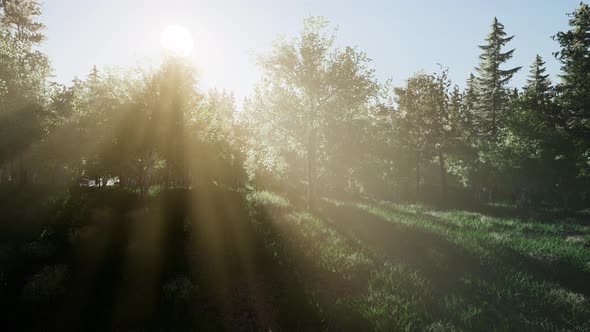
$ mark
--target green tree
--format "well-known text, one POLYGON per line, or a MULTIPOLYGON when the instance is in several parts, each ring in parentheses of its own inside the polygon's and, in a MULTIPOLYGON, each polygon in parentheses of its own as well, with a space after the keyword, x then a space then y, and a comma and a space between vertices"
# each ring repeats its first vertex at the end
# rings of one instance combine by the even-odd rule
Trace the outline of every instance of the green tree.
POLYGON ((157 117, 160 122, 160 147, 163 157, 166 162, 166 187, 188 185, 189 177, 189 166, 187 158, 190 150, 189 145, 192 133, 195 114, 199 109, 199 105, 203 97, 195 88, 198 82, 194 67, 181 58, 170 56, 161 67, 158 74, 160 78, 160 97, 157 117))
POLYGON ((28 150, 33 142, 43 134, 42 127, 45 115, 44 108, 46 104, 45 95, 45 83, 50 71, 49 61, 45 55, 35 48, 44 40, 44 25, 37 21, 41 13, 39 4, 33 0, 1 0, 0 6, 0 163, 9 163, 11 176, 13 182, 18 172, 19 182, 24 184, 29 176, 25 164, 28 150), (18 160, 18 171, 14 167, 14 160, 18 160))
POLYGON ((325 173, 318 171, 339 150, 343 149, 346 137, 345 126, 369 111, 365 106, 378 89, 372 69, 368 67, 369 60, 365 54, 351 47, 339 48, 334 47, 335 36, 333 31, 328 30, 328 22, 321 18, 309 18, 304 21, 304 29, 297 38, 291 40, 283 39, 276 42, 271 54, 260 58, 259 63, 263 71, 263 79, 250 101, 245 104, 246 117, 258 133, 258 139, 263 139, 264 149, 270 153, 281 151, 294 160, 304 159, 306 172, 308 209, 313 209, 316 192, 316 183, 320 175, 325 173), (281 141, 279 150, 269 147, 277 141, 281 141))
POLYGON ((520 68, 502 69, 501 66, 513 56, 514 49, 507 51, 503 51, 504 46, 513 39, 514 36, 507 36, 504 30, 504 26, 495 16, 491 27, 491 31, 485 39, 486 44, 478 46, 482 51, 480 57, 480 65, 476 68, 479 75, 477 80, 478 86, 478 101, 476 117, 477 122, 476 127, 479 133, 492 140, 496 139, 501 120, 508 108, 508 100, 509 96, 507 84, 512 77, 520 68))
POLYGON ((555 55, 562 65, 561 81, 559 85, 559 89, 560 95, 559 100, 560 106, 563 110, 565 119, 568 127, 571 132, 583 142, 586 148, 590 148, 590 32, 590 8, 587 4, 581 3, 573 13, 569 14, 569 22, 570 30, 557 33, 553 38, 559 43, 561 50, 555 53, 555 55))
POLYGON ((555 97, 555 91, 549 78, 549 76, 546 72, 545 63, 540 55, 536 55, 535 59, 530 68, 530 73, 523 91, 522 99, 523 97, 525 99, 527 104, 537 112, 540 119, 541 119, 551 126, 557 125, 561 122, 559 116, 557 106, 554 101, 555 97))
POLYGON ((451 137, 451 117, 449 113, 448 82, 445 71, 440 76, 423 73, 418 73, 407 80, 405 86, 395 89, 397 109, 393 123, 397 141, 413 150, 415 155, 416 195, 420 194, 421 171, 422 163, 429 160, 436 156, 439 161, 442 192, 446 192, 446 172, 444 155, 447 151, 451 137))
POLYGON ((49 94, 50 100, 48 107, 48 114, 43 125, 45 134, 40 141, 35 144, 33 163, 39 167, 40 180, 51 185, 64 184, 68 172, 79 167, 81 158, 79 147, 81 142, 76 135, 79 127, 75 124, 77 84, 69 87, 62 84, 52 83, 49 94), (74 142, 78 144, 71 144, 74 142))
MULTIPOLYGON (((560 32, 553 37, 559 44, 562 49, 554 54, 561 64, 562 73, 561 80, 557 86, 557 103, 559 107, 559 118, 571 137, 566 146, 575 147, 578 151, 576 155, 577 163, 576 171, 569 172, 579 174, 575 183, 587 188, 590 177, 590 68, 590 6, 584 3, 580 4, 569 16, 569 30, 560 32)), ((589 196, 586 188, 577 193, 577 197, 589 196)))
POLYGON ((581 155, 575 144, 571 144, 572 138, 559 120, 561 116, 555 100, 555 91, 548 77, 542 58, 537 55, 531 67, 527 83, 519 97, 513 104, 513 115, 509 120, 507 129, 503 132, 500 150, 508 167, 503 176, 510 179, 510 183, 505 186, 511 187, 513 193, 518 194, 517 201, 522 206, 545 200, 568 206, 570 198, 575 190, 577 173, 576 166, 581 155))
POLYGON ((471 130, 473 125, 474 120, 474 116, 478 101, 478 93, 477 78, 472 72, 466 82, 466 86, 463 95, 461 106, 463 117, 465 120, 465 128, 471 130))

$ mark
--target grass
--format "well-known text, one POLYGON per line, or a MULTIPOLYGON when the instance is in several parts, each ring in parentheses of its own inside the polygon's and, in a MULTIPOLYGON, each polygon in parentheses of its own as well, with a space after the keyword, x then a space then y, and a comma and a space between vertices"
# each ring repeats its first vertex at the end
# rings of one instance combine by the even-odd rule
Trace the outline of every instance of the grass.
POLYGON ((264 206, 266 208, 284 208, 291 207, 291 203, 288 199, 277 194, 269 191, 262 190, 260 191, 255 190, 250 192, 246 195, 246 199, 252 204, 264 206))
POLYGON ((136 194, 114 189, 97 190, 79 189, 59 194, 40 192, 0 192, 0 206, 7 217, 0 227, 0 307, 4 320, 23 329, 62 329, 70 327, 127 330, 141 330, 148 326, 180 330, 292 330, 465 331, 478 330, 589 331, 590 325, 590 230, 584 212, 578 220, 570 215, 543 213, 542 218, 510 212, 510 206, 497 215, 490 210, 444 209, 420 204, 324 199, 315 213, 308 213, 293 200, 273 192, 250 190, 239 192, 212 188, 206 192, 174 191, 155 192, 140 200, 136 194))
POLYGON ((236 191, 210 188, 202 192, 183 190, 164 191, 141 199, 137 194, 114 189, 76 189, 68 192, 40 195, 38 199, 22 198, 29 204, 20 204, 20 198, 7 191, 0 199, 1 209, 12 217, 2 222, 2 242, 0 254, 0 317, 6 326, 14 326, 21 330, 252 330, 276 329, 280 326, 291 326, 302 331, 323 325, 317 310, 295 277, 286 270, 268 247, 261 228, 252 221, 252 214, 262 218, 265 213, 249 203, 236 191))
MULTIPOLYGON (((516 217, 493 217, 487 214, 461 210, 441 210, 419 204, 396 204, 388 202, 348 202, 325 199, 321 210, 314 216, 294 209, 274 218, 287 229, 292 241, 300 243, 291 250, 302 250, 316 269, 316 274, 333 272, 340 282, 349 280, 349 287, 360 291, 353 294, 339 294, 335 292, 322 300, 327 312, 340 305, 338 314, 363 319, 373 330, 427 330, 440 331, 463 330, 486 330, 585 331, 590 329, 590 227, 566 218, 550 221, 516 217)), ((320 294, 326 292, 323 288, 332 286, 307 283, 320 294)), ((266 204, 272 204, 272 200, 266 200, 266 204)))

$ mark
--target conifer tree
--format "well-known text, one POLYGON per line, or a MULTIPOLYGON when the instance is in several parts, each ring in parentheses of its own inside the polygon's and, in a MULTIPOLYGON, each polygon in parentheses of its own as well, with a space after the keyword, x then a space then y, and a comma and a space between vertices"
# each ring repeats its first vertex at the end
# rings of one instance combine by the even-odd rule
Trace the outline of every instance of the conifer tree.
POLYGON ((88 76, 88 80, 91 84, 95 84, 99 82, 101 78, 99 71, 96 65, 94 65, 91 71, 88 76))
POLYGON ((478 100, 477 79, 472 72, 466 82, 466 87, 462 95, 461 102, 461 116, 464 122, 464 130, 471 132, 473 131, 475 108, 476 109, 478 100))
POLYGON ((545 63, 540 55, 536 55, 535 59, 531 67, 529 76, 527 82, 526 86, 524 88, 525 92, 528 91, 533 91, 540 95, 545 95, 549 92, 551 83, 548 79, 549 75, 544 73, 546 72, 545 63))
POLYGON ((39 3, 34 0, 0 0, 0 163, 8 163, 12 181, 16 179, 22 184, 27 181, 27 170, 25 166, 25 154, 32 144, 42 133, 43 109, 45 101, 45 81, 50 72, 49 61, 45 55, 35 48, 44 40, 43 30, 45 25, 37 21, 41 13, 39 3), (18 169, 15 168, 15 160, 18 164, 18 169))
POLYGON ((506 86, 509 81, 512 77, 520 68, 503 69, 500 67, 513 56, 514 49, 507 51, 503 51, 504 46, 513 39, 514 36, 507 36, 504 30, 504 25, 494 18, 489 35, 485 38, 485 45, 478 46, 482 51, 480 58, 480 65, 476 68, 479 75, 477 80, 478 84, 478 105, 477 109, 478 131, 485 137, 495 140, 497 136, 501 118, 507 110, 508 106, 509 93, 506 86))
POLYGON ((570 18, 569 22, 570 30, 564 32, 560 32, 553 37, 561 46, 561 51, 555 53, 556 58, 561 62, 563 74, 561 76, 562 80, 559 87, 560 95, 559 102, 566 118, 566 123, 573 134, 581 139, 587 147, 590 147, 590 32, 590 6, 586 4, 581 3, 573 13, 569 14, 570 18))
POLYGON ((522 98, 531 110, 536 112, 538 117, 549 124, 554 124, 557 120, 556 108, 553 105, 553 98, 554 94, 552 85, 548 74, 545 74, 546 70, 544 60, 537 54, 531 67, 527 82, 523 90, 522 98))

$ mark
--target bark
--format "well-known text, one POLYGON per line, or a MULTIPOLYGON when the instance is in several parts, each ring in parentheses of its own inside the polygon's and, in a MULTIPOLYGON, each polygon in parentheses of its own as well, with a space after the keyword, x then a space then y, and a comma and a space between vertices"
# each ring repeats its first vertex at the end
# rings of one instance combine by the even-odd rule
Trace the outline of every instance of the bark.
POLYGON ((165 186, 164 187, 168 190, 172 189, 171 188, 171 167, 170 163, 167 163, 166 166, 165 184, 165 186))
POLYGON ((308 184, 307 197, 307 208, 311 213, 315 208, 316 191, 317 169, 317 136, 316 119, 318 108, 317 100, 315 96, 311 98, 312 102, 310 111, 307 121, 308 132, 307 153, 307 180, 308 184))
POLYGON ((492 96, 492 137, 495 141, 496 137, 496 99, 495 92, 492 96))
POLYGON ((140 190, 140 196, 142 196, 143 198, 145 191, 145 174, 144 161, 144 157, 143 155, 140 159, 139 172, 139 177, 138 182, 140 190))
POLYGON ((143 197, 146 191, 146 187, 144 171, 142 170, 139 177, 138 182, 139 182, 140 196, 142 196, 143 197))
POLYGON ((54 165, 53 165, 50 170, 49 175, 49 183, 51 187, 53 187, 55 183, 55 177, 56 171, 58 166, 54 165))
POLYGON ((16 168, 14 160, 14 158, 11 158, 10 161, 10 182, 11 184, 15 184, 16 182, 16 168))
POLYGON ((567 191, 565 189, 564 183, 563 176, 560 176, 559 181, 560 184, 559 189, 560 194, 562 201, 562 205, 565 210, 568 210, 569 208, 569 199, 567 191))
POLYGON ((418 198, 420 193, 420 180, 421 176, 420 171, 420 153, 418 150, 416 153, 416 198, 418 198))
POLYGON ((308 140, 307 151, 307 179, 308 183, 307 198, 307 205, 308 211, 313 211, 315 207, 315 193, 316 171, 316 158, 317 153, 316 138, 317 134, 315 129, 310 129, 308 140))
POLYGON ((27 172, 26 168, 24 164, 24 158, 22 154, 22 152, 19 157, 19 185, 22 186, 26 185, 27 183, 27 172))
POLYGON ((440 150, 438 155, 439 161, 440 171, 441 187, 442 195, 444 196, 447 192, 447 186, 446 169, 444 157, 443 153, 440 150))
POLYGON ((528 208, 529 206, 529 191, 527 186, 523 184, 521 188, 519 200, 517 202, 518 206, 522 208, 528 208))

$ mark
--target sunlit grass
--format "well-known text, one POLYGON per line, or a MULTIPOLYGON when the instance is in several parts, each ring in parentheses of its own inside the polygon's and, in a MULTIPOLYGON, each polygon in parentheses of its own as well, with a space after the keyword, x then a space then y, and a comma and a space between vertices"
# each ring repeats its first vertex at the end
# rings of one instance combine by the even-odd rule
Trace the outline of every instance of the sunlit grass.
MULTIPOLYGON (((588 247, 589 227, 558 219, 551 223, 513 217, 499 218, 482 213, 463 210, 440 210, 421 204, 398 204, 387 202, 347 202, 325 199, 324 212, 347 208, 374 216, 374 221, 367 218, 355 220, 346 227, 343 220, 315 216, 305 212, 292 211, 279 216, 279 223, 291 224, 289 237, 298 237, 297 241, 319 271, 334 272, 342 279, 364 284, 364 290, 352 298, 344 294, 332 294, 333 298, 323 296, 324 311, 348 312, 351 317, 357 315, 370 323, 371 328, 382 331, 400 330, 405 331, 419 330, 438 331, 471 330, 510 330, 516 328, 543 331, 564 330, 583 331, 589 328, 590 308, 588 297, 589 288, 580 283, 590 266, 590 253, 588 247), (376 222, 392 224, 391 234, 402 233, 405 239, 391 237, 391 242, 404 240, 397 245, 378 244, 379 239, 363 238, 363 228, 374 228, 376 222), (358 228, 349 232, 348 226, 358 228)), ((339 215, 345 219, 349 212, 339 215)), ((274 195, 266 191, 262 196, 274 195)))
POLYGON ((277 207, 282 208, 291 206, 290 202, 287 198, 283 197, 278 194, 268 191, 252 191, 247 194, 247 200, 255 204, 260 204, 264 206, 277 207))
MULTIPOLYGON (((231 293, 214 293, 209 285, 243 285, 240 280, 259 284, 267 290, 262 298, 274 304, 283 322, 300 322, 301 318, 317 315, 309 324, 332 330, 423 331, 484 330, 587 331, 590 327, 590 287, 588 283, 590 255, 588 226, 577 224, 568 219, 540 222, 533 218, 495 217, 489 214, 464 210, 443 210, 422 204, 399 204, 387 202, 324 200, 317 213, 310 213, 288 198, 270 191, 218 192, 223 198, 245 199, 245 211, 234 216, 236 205, 201 215, 198 206, 189 206, 194 215, 175 212, 166 217, 161 212, 183 211, 180 192, 163 192, 147 196, 152 205, 137 210, 131 206, 138 194, 106 189, 98 191, 64 193, 31 211, 37 215, 52 215, 51 222, 24 229, 28 234, 3 245, 0 259, 8 266, 14 266, 19 260, 35 266, 24 276, 18 298, 35 305, 51 305, 71 291, 70 277, 80 278, 78 268, 58 253, 66 246, 85 259, 85 268, 104 277, 98 285, 106 289, 118 280, 114 271, 119 269, 126 279, 124 296, 130 296, 133 302, 121 302, 129 308, 146 293, 134 293, 142 283, 160 287, 151 300, 169 308, 159 313, 170 319, 183 319, 182 324, 193 324, 187 320, 195 302, 200 303, 210 297, 229 304, 238 299, 231 293), (166 274, 160 281, 152 279, 160 270, 166 274), (198 256, 202 263, 187 265, 186 259, 193 261, 198 256), (288 320, 294 313, 299 315, 296 320, 288 320), (264 282, 257 280, 263 270, 264 282), (299 294, 298 302, 293 302, 294 294, 299 294)), ((210 206, 209 197, 200 206, 210 206)), ((267 309, 254 306, 264 315, 267 309)))

